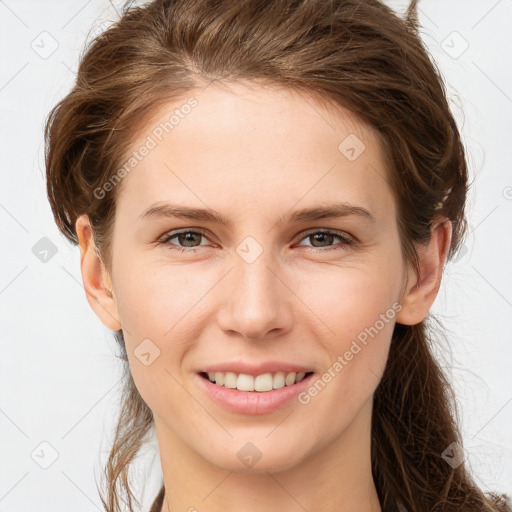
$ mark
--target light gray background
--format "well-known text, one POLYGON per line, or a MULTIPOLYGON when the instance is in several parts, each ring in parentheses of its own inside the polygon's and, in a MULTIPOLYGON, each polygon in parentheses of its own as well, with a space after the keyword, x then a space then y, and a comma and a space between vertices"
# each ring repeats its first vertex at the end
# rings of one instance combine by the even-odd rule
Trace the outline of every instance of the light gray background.
MULTIPOLYGON (((111 332, 102 326, 87 303, 81 283, 78 248, 71 246, 56 229, 46 197, 43 159, 42 126, 49 109, 70 90, 84 41, 115 20, 120 3, 103 0, 46 1, 0 0, 0 34, 2 57, 0 73, 1 161, 0 215, 2 239, 0 286, 1 335, 0 400, 1 465, 0 470, 0 510, 50 512, 103 510, 95 487, 110 440, 117 405, 120 373, 111 332), (43 262, 34 253, 43 237, 50 239, 58 252, 43 262)), ((512 106, 512 69, 510 65, 512 42, 512 0, 422 0, 419 7, 423 38, 447 81, 449 96, 464 137, 474 186, 469 199, 470 236, 457 261, 448 264, 442 287, 433 309, 448 330, 447 342, 440 340, 440 353, 445 360, 459 397, 466 455, 477 481, 484 489, 512 492, 512 380, 511 376, 512 342, 510 327, 512 316, 512 168, 511 164, 512 106)), ((154 443, 147 451, 137 477, 141 483, 150 477, 144 501, 147 507, 157 489, 160 470, 154 443)), ((387 2, 402 13, 407 2, 387 2)))

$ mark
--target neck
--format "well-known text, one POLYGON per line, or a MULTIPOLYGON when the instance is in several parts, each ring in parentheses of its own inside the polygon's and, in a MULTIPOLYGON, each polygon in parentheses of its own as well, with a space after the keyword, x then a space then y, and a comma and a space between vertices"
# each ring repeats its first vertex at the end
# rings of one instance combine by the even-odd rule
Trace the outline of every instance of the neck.
POLYGON ((239 473, 222 469, 212 464, 193 451, 155 418, 155 424, 160 450, 165 489, 165 496, 161 512, 174 512, 181 510, 208 512, 232 512, 243 510, 254 512, 267 512, 271 510, 307 510, 311 512, 382 512, 371 472, 371 422, 372 402, 371 398, 350 425, 336 438, 323 446, 319 446, 317 451, 297 465, 287 470, 277 472, 265 471, 258 473, 239 473))

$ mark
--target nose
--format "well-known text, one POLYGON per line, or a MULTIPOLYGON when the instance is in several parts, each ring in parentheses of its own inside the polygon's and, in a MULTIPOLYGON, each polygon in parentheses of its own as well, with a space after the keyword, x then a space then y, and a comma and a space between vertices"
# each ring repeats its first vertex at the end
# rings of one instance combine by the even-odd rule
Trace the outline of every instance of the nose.
POLYGON ((218 314, 219 325, 227 333, 231 335, 235 333, 239 336, 247 339, 256 340, 282 335, 291 329, 293 320, 293 293, 290 289, 279 263, 270 255, 270 251, 264 251, 256 260, 250 263, 236 255, 234 266, 224 280, 222 304, 218 314))

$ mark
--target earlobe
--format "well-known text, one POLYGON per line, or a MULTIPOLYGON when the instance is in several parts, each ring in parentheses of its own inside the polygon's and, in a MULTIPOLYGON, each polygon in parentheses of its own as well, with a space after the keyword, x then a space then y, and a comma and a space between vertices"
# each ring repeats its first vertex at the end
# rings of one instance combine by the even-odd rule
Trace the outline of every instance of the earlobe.
POLYGON ((81 257, 81 271, 83 284, 87 299, 91 307, 104 325, 113 331, 117 331, 122 328, 116 300, 112 291, 112 282, 97 251, 89 219, 87 215, 82 215, 77 218, 75 227, 80 247, 81 257))
POLYGON ((444 266, 451 242, 452 232, 451 222, 445 217, 433 225, 431 238, 428 244, 417 247, 420 272, 419 277, 411 270, 407 283, 406 290, 401 300, 402 308, 396 318, 397 323, 405 325, 416 325, 425 319, 439 291, 444 266))

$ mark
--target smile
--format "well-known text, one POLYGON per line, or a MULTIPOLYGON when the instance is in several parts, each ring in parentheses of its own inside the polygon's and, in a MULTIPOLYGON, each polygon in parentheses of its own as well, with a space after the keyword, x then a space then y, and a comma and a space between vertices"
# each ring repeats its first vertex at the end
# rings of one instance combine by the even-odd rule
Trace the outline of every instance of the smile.
POLYGON ((210 372, 210 376, 205 372, 196 373, 196 381, 199 387, 209 400, 226 410, 239 414, 247 414, 256 415, 267 414, 294 403, 299 404, 298 395, 310 386, 315 372, 291 372, 287 373, 279 371, 275 373, 269 373, 253 376, 246 374, 239 374, 232 372, 210 372))
POLYGON ((202 372, 201 376, 208 379, 211 382, 217 385, 232 389, 236 389, 240 391, 246 391, 266 392, 296 384, 314 372, 287 372, 280 371, 273 373, 266 373, 255 376, 241 373, 227 372, 202 372))

